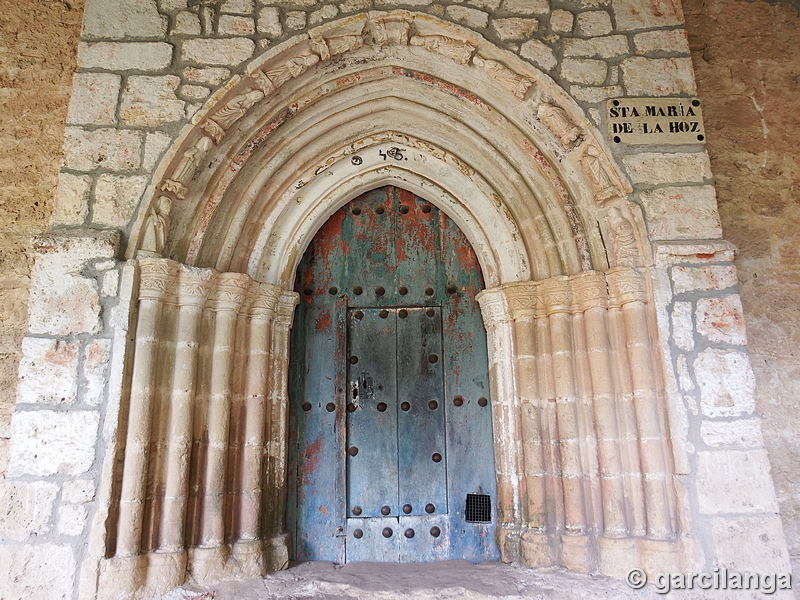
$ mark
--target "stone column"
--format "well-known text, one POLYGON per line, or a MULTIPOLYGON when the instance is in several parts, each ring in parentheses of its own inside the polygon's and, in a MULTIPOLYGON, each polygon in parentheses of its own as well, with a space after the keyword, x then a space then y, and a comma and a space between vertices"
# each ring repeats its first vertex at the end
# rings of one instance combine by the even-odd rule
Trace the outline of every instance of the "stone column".
POLYGON ((484 290, 477 295, 487 333, 490 383, 493 401, 492 412, 495 443, 495 460, 497 480, 497 501, 499 526, 498 543, 504 560, 508 561, 518 559, 520 536, 524 526, 523 495, 522 442, 519 400, 517 393, 514 360, 514 342, 513 327, 504 290, 497 288, 484 290))
POLYGON ((200 321, 210 286, 210 272, 198 272, 181 269, 177 286, 178 314, 177 318, 172 387, 169 405, 169 427, 166 440, 167 448, 165 466, 166 472, 163 507, 158 552, 163 553, 185 551, 185 527, 189 482, 189 464, 192 441, 193 408, 197 374, 198 343, 200 321))
POLYGON ((631 377, 633 385, 633 396, 646 504, 647 536, 652 539, 669 540, 674 538, 676 525, 673 518, 674 506, 670 477, 671 470, 665 450, 664 416, 658 400, 657 366, 651 352, 653 342, 650 335, 647 312, 647 288, 643 277, 632 268, 617 267, 607 273, 613 304, 621 306, 626 334, 631 377))
POLYGON ((588 376, 590 380, 592 409, 597 449, 597 457, 600 479, 600 512, 602 516, 601 529, 606 535, 617 536, 628 535, 625 506, 626 500, 623 485, 623 473, 619 449, 618 417, 615 404, 616 378, 612 363, 611 346, 607 320, 608 293, 605 277, 600 273, 585 273, 575 280, 575 301, 580 314, 584 337, 588 376))
POLYGON ((159 358, 157 354, 162 306, 165 297, 171 292, 173 280, 178 267, 177 263, 156 259, 145 259, 139 262, 141 275, 139 308, 134 350, 133 370, 131 380, 130 406, 120 498, 116 552, 116 557, 134 557, 140 554, 147 475, 147 470, 152 423, 151 412, 155 391, 157 366, 159 358))
POLYGON ((201 577, 213 577, 222 572, 226 558, 222 547, 225 540, 225 485, 227 456, 228 452, 234 351, 237 317, 247 294, 247 285, 250 280, 245 274, 226 274, 219 275, 219 280, 211 292, 209 308, 215 313, 209 392, 208 419, 208 445, 205 467, 203 507, 200 528, 200 542, 195 554, 195 564, 201 577))
POLYGON ((288 541, 285 534, 285 520, 287 496, 288 422, 288 374, 290 331, 293 321, 295 307, 299 301, 299 295, 293 291, 282 290, 277 300, 276 317, 272 327, 268 389, 268 414, 267 471, 265 487, 269 495, 264 500, 264 522, 262 528, 262 535, 264 540, 265 566, 270 571, 282 568, 288 564, 288 541))
POLYGON ((549 393, 552 388, 551 365, 548 335, 542 336, 543 330, 539 326, 543 314, 538 282, 503 285, 513 323, 514 347, 514 361, 521 406, 521 428, 525 482, 525 501, 527 530, 523 532, 520 544, 520 558, 525 565, 533 567, 543 567, 555 564, 555 555, 549 534, 555 529, 554 522, 556 514, 563 515, 560 481, 553 477, 553 452, 555 440, 555 430, 549 419, 550 415, 548 398, 554 396, 549 393))
POLYGON ((276 315, 280 288, 266 284, 260 284, 250 310, 249 341, 245 389, 243 425, 244 429, 242 442, 241 472, 238 484, 238 505, 239 521, 234 553, 237 558, 254 577, 263 575, 262 536, 262 519, 264 491, 265 456, 267 445, 268 403, 273 326, 276 315))

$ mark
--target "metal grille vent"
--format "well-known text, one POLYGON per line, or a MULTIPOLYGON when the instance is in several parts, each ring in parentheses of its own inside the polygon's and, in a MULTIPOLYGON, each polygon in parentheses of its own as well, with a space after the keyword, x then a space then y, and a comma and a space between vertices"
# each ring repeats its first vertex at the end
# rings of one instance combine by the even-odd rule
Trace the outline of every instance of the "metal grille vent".
POLYGON ((465 513, 467 522, 475 522, 482 523, 491 522, 491 499, 489 495, 477 494, 467 494, 466 499, 466 504, 465 513))

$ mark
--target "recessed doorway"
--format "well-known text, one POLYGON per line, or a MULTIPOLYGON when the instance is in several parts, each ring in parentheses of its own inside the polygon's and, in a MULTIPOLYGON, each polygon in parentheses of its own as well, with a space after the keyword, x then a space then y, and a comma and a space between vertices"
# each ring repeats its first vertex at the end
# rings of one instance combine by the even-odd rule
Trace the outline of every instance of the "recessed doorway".
POLYGON ((434 205, 405 190, 389 186, 367 192, 345 205, 320 229, 306 251, 297 272, 296 289, 302 295, 293 331, 290 370, 290 431, 288 529, 292 534, 294 560, 414 562, 460 559, 478 562, 500 558, 495 541, 496 494, 486 337, 475 296, 484 286, 475 253, 455 223, 434 205))

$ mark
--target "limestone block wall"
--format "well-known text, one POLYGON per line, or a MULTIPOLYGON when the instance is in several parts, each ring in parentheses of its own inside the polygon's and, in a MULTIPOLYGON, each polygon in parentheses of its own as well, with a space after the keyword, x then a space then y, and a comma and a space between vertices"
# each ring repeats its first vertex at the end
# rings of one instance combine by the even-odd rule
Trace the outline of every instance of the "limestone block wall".
POLYGON ((799 261, 797 250, 800 245, 800 125, 797 108, 800 61, 795 50, 800 44, 800 16, 796 3, 734 2, 684 0, 686 20, 700 95, 704 102, 708 139, 707 145, 715 178, 724 236, 737 246, 736 264, 747 330, 748 346, 756 382, 756 413, 761 417, 765 446, 769 453, 780 509, 796 573, 800 562, 800 483, 796 467, 800 458, 797 434, 800 429, 800 357, 797 352, 800 317, 799 261))
MULTIPOLYGON (((9 585, 4 597, 75 597, 95 588, 97 581, 80 581, 80 564, 105 552, 89 533, 105 526, 108 501, 101 486, 111 478, 108 449, 119 442, 117 424, 124 418, 122 367, 129 349, 135 269, 115 260, 123 255, 139 205, 158 161, 198 108, 263 50, 321 23, 359 11, 396 8, 393 1, 350 0, 334 3, 229 1, 199 4, 185 0, 89 0, 65 133, 65 158, 55 198, 51 233, 38 239, 28 333, 23 346, 8 482, 17 522, 7 537, 4 556, 10 571, 24 574, 9 585), (49 571, 46 586, 36 579, 49 559, 63 566, 49 571)), ((789 567, 766 455, 753 411, 753 381, 747 357, 730 246, 723 241, 708 161, 702 144, 673 147, 613 147, 617 161, 632 184, 630 199, 641 207, 653 247, 652 278, 675 469, 685 568, 725 566, 785 572, 789 567)), ((690 96, 696 91, 678 3, 475 0, 468 2, 417 2, 403 7, 432 14, 475 31, 553 77, 582 107, 591 123, 603 131, 602 102, 611 96, 690 96)), ((83 575, 96 578, 97 572, 86 567, 83 575)))

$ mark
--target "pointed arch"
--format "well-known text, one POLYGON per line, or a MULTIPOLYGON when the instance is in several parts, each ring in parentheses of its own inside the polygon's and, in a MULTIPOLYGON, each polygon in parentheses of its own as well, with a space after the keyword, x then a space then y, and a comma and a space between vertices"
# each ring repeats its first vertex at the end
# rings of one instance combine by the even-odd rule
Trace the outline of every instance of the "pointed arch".
MULTIPOLYGON (((645 234, 635 207, 625 199, 629 188, 599 134, 574 101, 546 75, 470 31, 427 15, 397 11, 349 17, 289 40, 250 63, 244 76, 234 78, 205 104, 158 167, 133 230, 127 253, 132 258, 141 247, 149 206, 166 194, 172 202, 172 235, 163 249, 170 258, 193 265, 245 272, 257 279, 287 285, 293 271, 287 266, 296 255, 306 230, 318 228, 327 216, 353 196, 347 193, 359 179, 377 179, 381 162, 394 166, 392 177, 424 180, 441 195, 464 199, 455 216, 480 254, 480 239, 492 239, 506 259, 497 264, 492 284, 573 274, 617 265, 640 266, 647 260, 645 234), (274 227, 289 216, 311 219, 291 241, 274 227), (387 144, 406 157, 399 163, 387 156, 387 144), (500 213, 504 231, 488 231, 484 224, 496 222, 500 213), (613 235, 614 224, 624 220, 625 236, 613 235)), ((487 247, 481 261, 486 267, 496 261, 487 247)))

